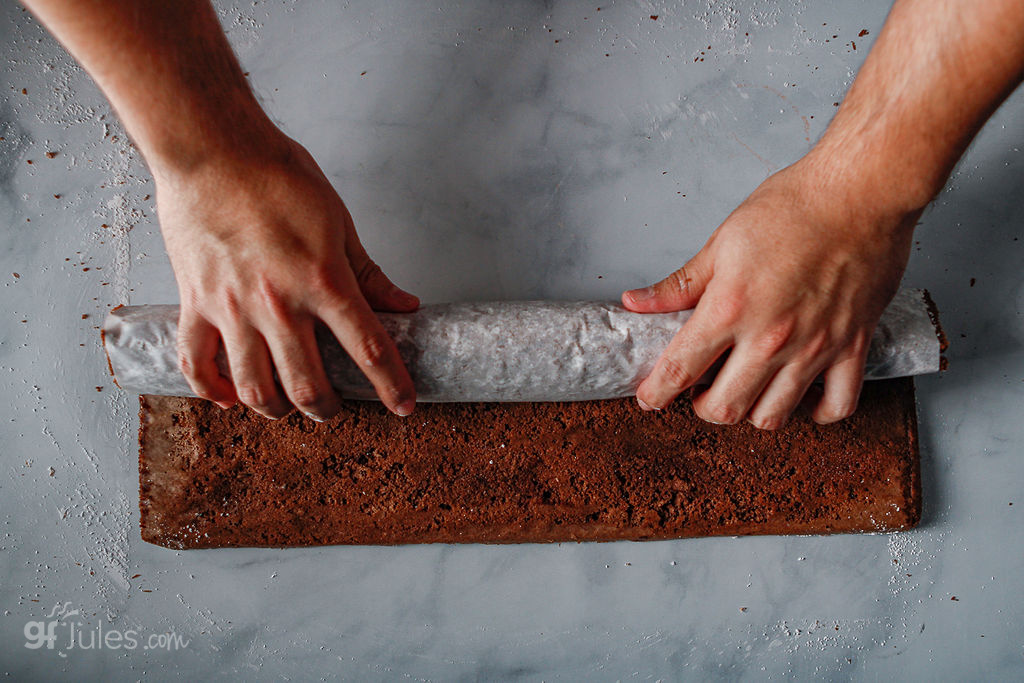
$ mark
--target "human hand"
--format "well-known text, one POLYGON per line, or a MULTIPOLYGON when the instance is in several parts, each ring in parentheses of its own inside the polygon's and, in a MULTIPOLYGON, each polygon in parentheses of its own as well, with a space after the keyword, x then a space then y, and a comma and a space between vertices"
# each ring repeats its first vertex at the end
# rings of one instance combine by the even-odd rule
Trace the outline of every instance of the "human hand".
POLYGON ((656 313, 696 308, 636 392, 642 408, 660 410, 699 379, 723 353, 730 352, 709 388, 693 398, 693 410, 705 421, 731 425, 745 418, 760 429, 778 429, 806 395, 815 421, 827 424, 850 416, 857 406, 869 341, 883 311, 896 292, 909 256, 913 228, 921 211, 888 211, 849 184, 840 182, 816 161, 808 158, 768 178, 711 236, 703 248, 682 268, 648 288, 624 292, 622 302, 630 311, 656 313), (816 378, 823 373, 824 389, 809 393, 816 378))
POLYGON ((179 287, 181 307, 178 335, 179 366, 196 394, 227 409, 238 400, 269 418, 281 418, 295 406, 314 419, 327 420, 340 410, 339 399, 328 382, 314 335, 316 321, 325 323, 371 381, 384 404, 397 415, 408 415, 415 406, 415 389, 394 345, 372 310, 407 312, 418 308, 418 298, 397 288, 368 256, 356 234, 350 213, 309 153, 298 144, 282 135, 265 145, 266 156, 211 160, 182 172, 155 167, 158 208, 163 235, 179 287), (214 360, 222 339, 233 382, 220 375, 214 360), (274 380, 275 367, 281 386, 274 380))

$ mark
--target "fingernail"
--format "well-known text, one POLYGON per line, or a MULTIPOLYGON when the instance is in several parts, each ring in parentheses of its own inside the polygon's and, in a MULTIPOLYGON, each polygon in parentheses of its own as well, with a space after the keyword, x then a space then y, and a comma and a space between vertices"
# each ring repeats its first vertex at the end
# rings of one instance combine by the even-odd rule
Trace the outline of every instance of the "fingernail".
POLYGON ((415 400, 408 400, 399 404, 394 411, 398 416, 405 417, 409 415, 414 411, 415 407, 415 400))
POLYGON ((626 293, 633 301, 638 302, 647 300, 655 296, 655 291, 653 287, 647 287, 640 289, 630 290, 626 293))
POLYGON ((214 403, 220 407, 220 408, 226 410, 231 408, 233 404, 226 402, 219 401, 214 403))
POLYGON ((651 406, 638 397, 636 399, 640 407, 645 411, 659 411, 660 409, 651 406))
POLYGON ((308 412, 303 412, 307 417, 319 423, 323 423, 327 421, 327 420, 318 416, 308 412))

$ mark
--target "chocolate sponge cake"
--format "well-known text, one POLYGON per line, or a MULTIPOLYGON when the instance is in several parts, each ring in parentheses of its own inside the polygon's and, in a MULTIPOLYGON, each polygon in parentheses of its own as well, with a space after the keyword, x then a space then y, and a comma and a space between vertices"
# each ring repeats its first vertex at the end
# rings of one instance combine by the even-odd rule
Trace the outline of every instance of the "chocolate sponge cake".
POLYGON ((779 432, 760 431, 749 425, 715 426, 697 419, 685 398, 658 414, 640 411, 632 399, 569 403, 421 404, 410 418, 397 418, 375 402, 346 402, 340 416, 320 425, 295 413, 279 421, 268 421, 240 405, 226 411, 198 399, 157 396, 141 397, 140 466, 142 536, 146 541, 175 549, 239 546, 301 546, 327 544, 492 543, 663 539, 711 535, 810 534, 901 530, 913 527, 920 519, 920 485, 914 381, 908 378, 865 383, 857 414, 834 425, 818 426, 800 412, 779 432))

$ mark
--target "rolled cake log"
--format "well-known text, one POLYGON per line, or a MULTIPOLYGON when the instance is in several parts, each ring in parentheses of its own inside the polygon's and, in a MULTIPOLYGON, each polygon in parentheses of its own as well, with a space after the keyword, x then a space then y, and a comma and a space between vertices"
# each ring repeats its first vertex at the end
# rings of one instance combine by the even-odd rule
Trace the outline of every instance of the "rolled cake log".
MULTIPOLYGON (((599 400, 631 396, 692 311, 658 314, 638 314, 610 302, 534 302, 431 304, 407 314, 377 313, 384 327, 395 342, 415 384, 420 402, 534 402, 599 400)), ((112 374, 120 388, 145 395, 196 396, 178 368, 175 344, 179 309, 176 305, 119 306, 108 315, 102 331, 112 374)), ((908 289, 899 292, 883 314, 870 345, 864 378, 881 379, 934 372, 940 369, 940 334, 927 291, 908 289)), ((373 387, 326 327, 317 328, 317 339, 329 380, 343 398, 376 399, 373 387)), ((222 347, 216 359, 222 373, 231 378, 222 347)))

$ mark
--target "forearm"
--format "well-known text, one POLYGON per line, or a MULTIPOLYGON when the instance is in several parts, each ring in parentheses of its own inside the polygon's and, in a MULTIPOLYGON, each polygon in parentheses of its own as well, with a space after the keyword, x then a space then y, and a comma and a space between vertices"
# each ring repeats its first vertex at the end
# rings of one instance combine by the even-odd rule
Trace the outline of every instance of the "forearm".
POLYGON ((260 147, 273 137, 274 128, 255 100, 208 0, 23 0, 25 5, 41 20, 93 77, 113 105, 155 173, 165 170, 188 170, 208 159, 224 155, 240 159, 249 154, 268 152, 260 147))
POLYGON ((857 197, 873 197, 881 210, 891 214, 910 213, 922 209, 942 187, 954 165, 981 126, 1024 77, 1024 4, 1017 0, 897 0, 871 52, 832 123, 808 159, 818 164, 825 183, 847 187, 857 197))

